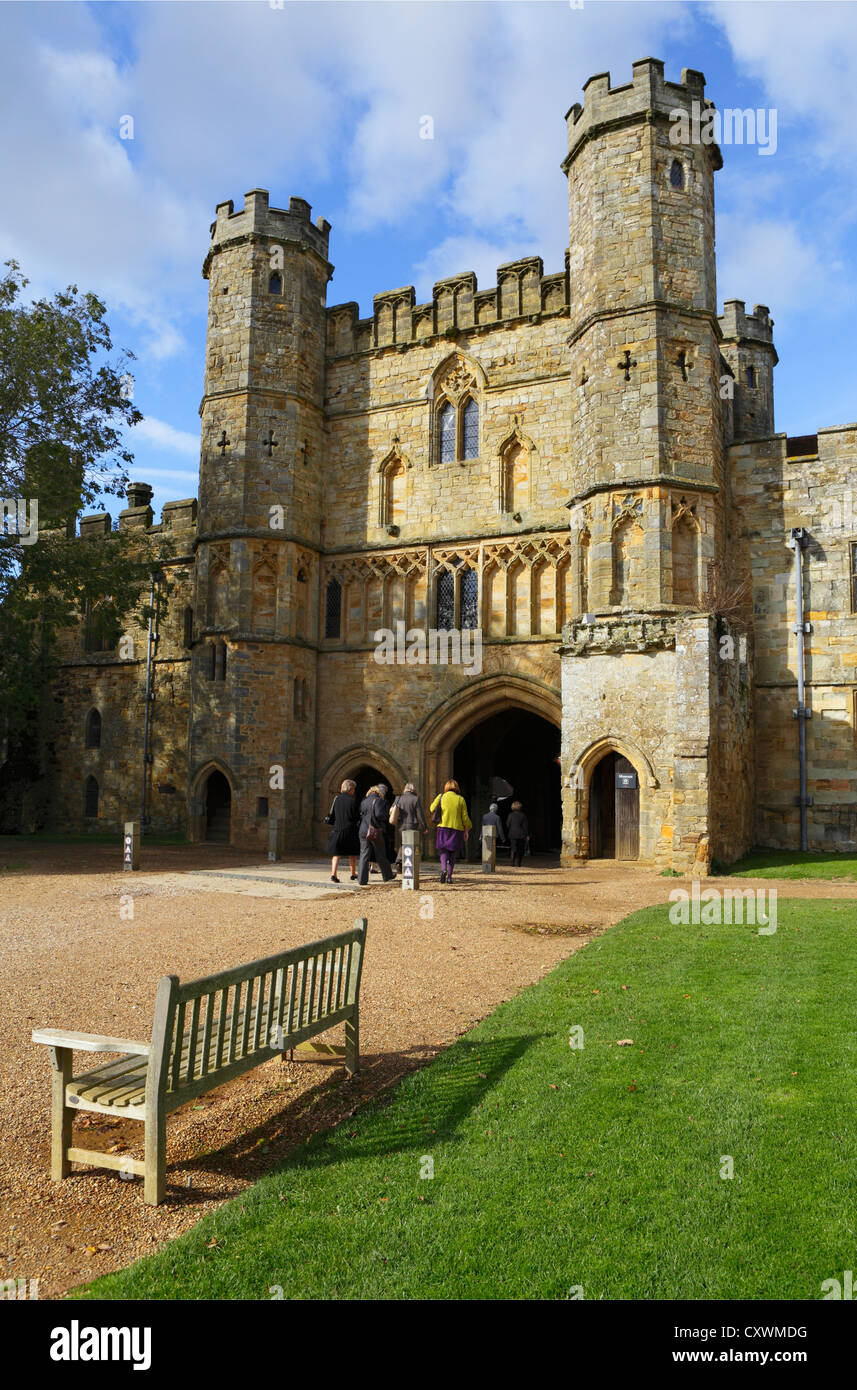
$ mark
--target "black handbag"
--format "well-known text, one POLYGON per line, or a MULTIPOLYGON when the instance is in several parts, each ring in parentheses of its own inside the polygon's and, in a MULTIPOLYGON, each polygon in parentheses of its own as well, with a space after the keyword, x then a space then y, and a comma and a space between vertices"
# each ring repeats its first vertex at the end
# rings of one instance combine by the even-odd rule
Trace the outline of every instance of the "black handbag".
POLYGON ((329 812, 323 819, 324 823, 331 826, 335 820, 334 811, 335 799, 329 812))

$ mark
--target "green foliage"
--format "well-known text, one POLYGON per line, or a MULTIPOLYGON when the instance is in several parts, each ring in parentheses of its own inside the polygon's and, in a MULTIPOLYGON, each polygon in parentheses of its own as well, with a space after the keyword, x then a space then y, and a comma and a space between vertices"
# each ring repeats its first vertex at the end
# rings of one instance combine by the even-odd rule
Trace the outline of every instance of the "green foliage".
MULTIPOLYGON (((153 1256, 76 1292, 75 1297, 102 1299, 270 1299, 331 1300, 565 1300, 580 1285, 586 1300, 819 1299, 822 1281, 853 1267, 857 1202, 855 1078, 857 1074, 857 974, 852 967, 857 931, 853 902, 781 900, 778 932, 764 937, 745 925, 674 927, 664 906, 637 912, 508 1003, 391 1093, 299 1148, 284 1165, 153 1256), (571 1029, 583 1028, 583 1045, 570 1046, 571 1029), (435 1177, 421 1179, 430 1156, 435 1177)), ((241 1141, 244 1154, 281 1129, 277 1116, 241 1141)), ((203 1160, 207 1172, 218 1169, 217 1150, 203 1160)), ((230 1140, 221 1157, 227 1163, 237 1150, 230 1140)))
POLYGON ((143 418, 129 400, 127 368, 131 353, 111 362, 112 343, 104 304, 93 294, 79 294, 75 286, 29 305, 20 301, 27 282, 12 260, 0 282, 0 498, 22 499, 29 519, 32 499, 37 500, 39 529, 37 542, 25 545, 14 531, 0 535, 0 763, 5 739, 7 766, 15 777, 31 775, 47 694, 56 676, 58 634, 79 622, 87 606, 108 598, 115 623, 120 623, 137 603, 156 558, 147 539, 139 534, 113 534, 85 542, 71 538, 75 518, 105 494, 120 494, 128 483, 127 468, 134 457, 124 444, 124 429, 143 418))

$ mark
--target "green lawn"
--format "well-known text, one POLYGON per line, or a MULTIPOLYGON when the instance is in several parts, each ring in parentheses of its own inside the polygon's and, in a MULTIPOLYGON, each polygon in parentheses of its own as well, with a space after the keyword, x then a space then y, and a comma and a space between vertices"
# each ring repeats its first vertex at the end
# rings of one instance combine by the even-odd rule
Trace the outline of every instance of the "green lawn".
POLYGON ((857 903, 780 901, 777 934, 760 937, 752 926, 673 927, 664 907, 636 913, 504 1006, 388 1097, 297 1151, 288 1163, 154 1256, 79 1291, 77 1296, 116 1299, 267 1299, 273 1285, 297 1299, 565 1299, 576 1285, 587 1299, 819 1299, 821 1282, 856 1266, 857 1224, 857 903), (573 1025, 584 1027, 583 1049, 568 1046, 573 1025), (725 1155, 734 1159, 734 1178, 720 1177, 725 1155), (419 1177, 427 1155, 434 1161, 434 1179, 419 1177))
POLYGON ((815 852, 756 850, 728 867, 718 866, 717 873, 721 875, 767 878, 857 881, 857 854, 828 854, 815 852))

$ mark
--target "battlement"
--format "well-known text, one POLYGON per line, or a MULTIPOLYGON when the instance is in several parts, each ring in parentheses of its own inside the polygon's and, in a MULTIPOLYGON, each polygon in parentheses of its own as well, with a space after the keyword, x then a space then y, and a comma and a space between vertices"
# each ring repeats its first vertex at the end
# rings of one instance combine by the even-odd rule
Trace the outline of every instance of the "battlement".
MULTIPOLYGON (((633 78, 631 82, 614 88, 610 85, 610 72, 595 74, 584 84, 585 104, 575 103, 566 114, 568 133, 568 154, 562 165, 564 173, 585 143, 608 128, 653 119, 668 123, 673 113, 678 109, 693 115, 693 103, 697 103, 697 114, 713 109, 713 103, 705 98, 705 78, 703 73, 692 69, 683 69, 679 84, 664 79, 664 61, 648 57, 632 64, 633 78)), ((718 146, 712 143, 705 146, 711 153, 717 169, 722 163, 718 146)))
POLYGON ((451 335, 485 325, 493 327, 521 319, 568 311, 568 270, 545 276, 541 257, 533 256, 499 266, 496 286, 479 291, 475 272, 465 272, 434 283, 431 302, 417 305, 413 285, 374 295, 372 316, 361 319, 356 301, 327 308, 327 352, 330 358, 392 346, 398 347, 423 342, 437 335, 451 335))
POLYGON ((768 306, 755 304, 752 315, 745 312, 745 302, 737 299, 724 301, 724 313, 718 320, 724 341, 751 340, 773 346, 773 323, 768 306))
MULTIPOLYGON (((154 525, 154 514, 150 504, 154 491, 148 483, 135 482, 129 484, 126 494, 129 506, 119 513, 117 531, 139 530, 151 534, 167 533, 178 536, 182 532, 192 535, 196 533, 197 517, 197 502, 196 498, 180 499, 163 504, 161 522, 154 525)), ((105 511, 81 517, 79 521, 79 539, 95 538, 110 534, 113 529, 111 517, 105 511)), ((69 534, 74 536, 74 523, 70 523, 69 534)))
POLYGON ((211 243, 203 268, 203 277, 208 278, 212 255, 223 246, 244 238, 265 239, 281 242, 299 243, 312 249, 327 262, 331 224, 321 216, 314 224, 311 220, 311 206, 303 198, 290 197, 288 210, 269 207, 269 191, 255 188, 245 194, 244 207, 236 213, 231 199, 216 206, 216 219, 210 226, 211 243))

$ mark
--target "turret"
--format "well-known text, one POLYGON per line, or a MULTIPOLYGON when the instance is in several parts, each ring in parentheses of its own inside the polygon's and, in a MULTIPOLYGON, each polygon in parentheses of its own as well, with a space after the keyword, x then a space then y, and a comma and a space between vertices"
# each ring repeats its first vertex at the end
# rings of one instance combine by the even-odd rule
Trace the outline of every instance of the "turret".
POLYGON ((746 314, 744 300, 725 300, 723 314, 719 320, 723 337, 722 352, 734 375, 733 418, 733 439, 737 442, 770 437, 775 431, 774 418, 773 369, 778 359, 772 336, 773 323, 767 305, 755 305, 751 315, 746 314))
POLYGON ((719 334, 716 316, 713 176, 722 163, 718 147, 708 140, 712 104, 705 99, 703 74, 685 69, 680 83, 665 82, 662 62, 648 57, 633 65, 633 82, 611 89, 609 74, 595 75, 585 86, 585 104, 573 106, 567 116, 569 149, 563 167, 569 181, 570 355, 572 403, 572 528, 584 543, 588 576, 581 568, 577 607, 649 609, 660 604, 687 603, 704 587, 706 566, 716 555, 720 525, 716 502, 723 480, 719 334), (694 535, 683 532, 674 574, 671 527, 678 518, 694 535))
POLYGON ((236 214, 231 201, 219 205, 202 274, 210 283, 204 398, 201 405, 202 433, 200 528, 202 534, 269 531, 272 506, 284 507, 284 531, 313 542, 319 535, 326 287, 332 269, 327 258, 329 225, 323 218, 312 224, 308 202, 292 197, 287 211, 269 207, 267 190, 246 193, 244 208, 236 214))

